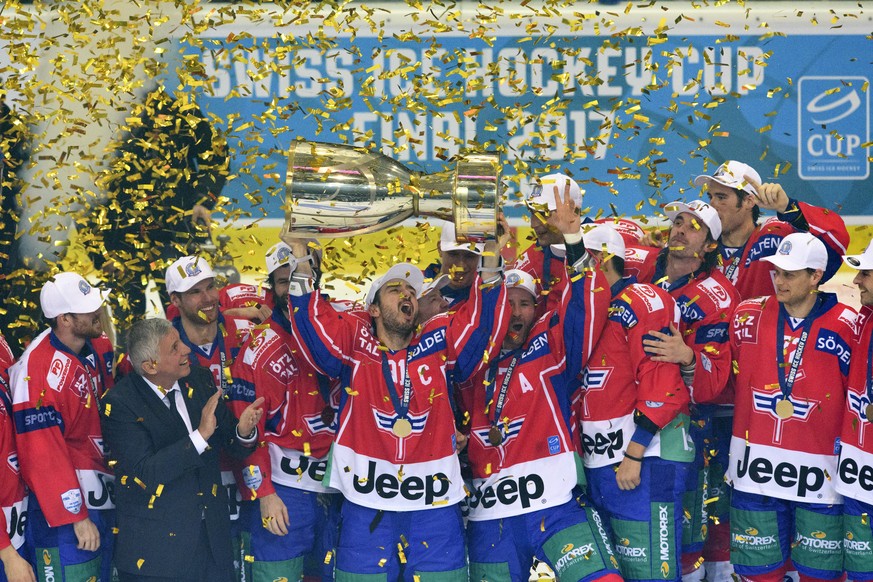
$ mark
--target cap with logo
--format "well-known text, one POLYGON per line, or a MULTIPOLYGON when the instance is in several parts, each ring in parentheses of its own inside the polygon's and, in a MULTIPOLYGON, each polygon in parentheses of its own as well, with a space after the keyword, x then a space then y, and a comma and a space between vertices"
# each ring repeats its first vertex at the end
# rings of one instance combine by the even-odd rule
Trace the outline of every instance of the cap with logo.
POLYGON ((450 279, 448 274, 442 274, 423 284, 418 294, 419 299, 424 296, 433 291, 438 291, 450 283, 450 279))
POLYGON ((809 268, 820 270, 826 270, 828 258, 826 248, 823 242, 810 233, 797 233, 787 235, 780 243, 774 255, 762 259, 786 271, 797 271, 809 268))
POLYGON ((419 296, 424 282, 424 276, 419 268, 409 263, 399 263, 390 268, 385 274, 374 281, 369 288, 366 298, 366 306, 369 307, 373 302, 377 293, 383 286, 392 281, 397 280, 404 280, 412 286, 415 292, 416 296, 419 296))
POLYGON ((292 249, 285 242, 279 242, 271 247, 267 252, 265 256, 266 266, 268 274, 271 274, 280 267, 286 265, 290 265, 292 273, 296 269, 297 261, 293 254, 292 249))
POLYGON ((568 181, 570 185, 569 194, 577 209, 581 206, 583 195, 584 193, 574 179, 562 174, 550 174, 539 178, 539 182, 534 185, 531 190, 525 201, 528 207, 536 211, 553 211, 557 208, 554 191, 557 186, 560 200, 563 199, 565 189, 568 181))
POLYGON ((864 252, 858 255, 847 255, 843 256, 843 259, 846 264, 852 268, 860 270, 869 270, 873 269, 873 240, 872 238, 864 252))
POLYGON ((454 222, 444 221, 442 225, 440 240, 440 252, 449 252, 459 250, 467 251, 479 255, 483 254, 484 248, 484 243, 459 242, 456 237, 456 230, 454 222))
POLYGON ((604 224, 582 225, 583 241, 585 248, 592 251, 604 251, 609 254, 624 259, 625 249, 625 242, 623 238, 615 228, 609 223, 604 224))
POLYGON ((191 256, 187 256, 179 259, 174 262, 167 268, 165 279, 167 293, 182 293, 187 291, 200 282, 207 279, 214 278, 215 274, 206 260, 201 257, 191 256))
POLYGON ((67 313, 78 314, 86 314, 91 313, 99 309, 107 298, 111 290, 92 287, 81 275, 71 272, 61 272, 45 283, 40 291, 40 305, 45 317, 51 319, 67 313))
POLYGON ((708 229, 713 239, 716 240, 720 237, 722 231, 721 222, 717 212, 712 206, 701 200, 696 200, 686 203, 675 201, 670 203, 665 206, 665 214, 672 222, 680 213, 689 213, 701 220, 708 229))
POLYGON ((749 176, 759 184, 761 183, 761 178, 757 171, 750 166, 744 163, 736 161, 727 161, 720 165, 713 175, 700 175, 695 178, 694 184, 699 187, 711 182, 715 182, 731 188, 742 190, 752 195, 757 194, 752 185, 744 177, 749 176))
POLYGON ((521 288, 529 292, 534 298, 538 298, 535 282, 532 276, 528 273, 524 271, 516 269, 506 270, 504 284, 507 289, 516 288, 521 288))

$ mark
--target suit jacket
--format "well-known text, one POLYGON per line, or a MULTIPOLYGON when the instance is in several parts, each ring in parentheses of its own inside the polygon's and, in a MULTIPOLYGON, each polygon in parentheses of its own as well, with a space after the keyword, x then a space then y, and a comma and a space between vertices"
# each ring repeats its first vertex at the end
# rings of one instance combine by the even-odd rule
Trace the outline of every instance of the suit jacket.
MULTIPOLYGON (((103 435, 116 476, 116 518, 118 531, 115 549, 116 566, 120 571, 143 575, 197 579, 198 573, 190 570, 198 560, 193 556, 204 519, 211 549, 217 564, 232 568, 232 552, 228 506, 220 476, 218 448, 224 448, 234 456, 242 458, 252 450, 243 446, 236 437, 237 421, 221 399, 216 409, 217 429, 209 440, 209 448, 199 456, 177 411, 171 411, 139 374, 132 373, 122 380, 103 398, 104 412, 102 418, 103 435)), ((179 382, 193 430, 198 427, 203 406, 215 391, 213 375, 207 369, 193 366, 190 375, 179 382)))

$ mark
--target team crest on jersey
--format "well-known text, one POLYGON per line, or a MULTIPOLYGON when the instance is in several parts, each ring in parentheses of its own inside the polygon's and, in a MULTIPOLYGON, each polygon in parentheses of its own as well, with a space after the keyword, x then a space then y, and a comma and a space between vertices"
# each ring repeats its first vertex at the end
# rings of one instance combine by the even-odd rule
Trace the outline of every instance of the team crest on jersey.
POLYGON ((584 390, 592 391, 601 390, 605 387, 613 371, 614 367, 601 367, 593 368, 586 366, 583 371, 582 378, 582 386, 584 390))
POLYGON ((784 419, 779 416, 776 411, 777 405, 783 398, 781 391, 769 392, 752 390, 754 411, 771 416, 775 421, 774 431, 772 441, 775 445, 781 444, 783 426, 784 422, 795 421, 806 422, 819 401, 802 399, 789 395, 788 400, 792 405, 792 415, 784 419))
POLYGON ((310 415, 303 415, 303 418, 310 433, 314 435, 319 433, 323 433, 327 432, 332 434, 336 432, 339 422, 338 413, 336 407, 332 407, 333 411, 333 420, 329 425, 324 423, 321 413, 310 415))
POLYGON ((19 473, 19 463, 17 453, 13 452, 8 455, 7 460, 8 465, 15 473, 19 473))
MULTIPOLYGON (((868 418, 866 414, 867 406, 871 403, 869 397, 865 394, 858 394, 849 390, 847 401, 847 405, 852 412, 856 415, 861 422, 873 423, 873 419, 868 418)), ((864 443, 864 438, 867 431, 865 426, 861 425, 859 428, 859 444, 863 449, 864 443)))
POLYGON ((56 351, 50 364, 46 380, 50 387, 56 391, 60 391, 64 385, 72 363, 71 359, 66 355, 61 352, 56 351))
POLYGON ((497 450, 499 457, 499 463, 502 465, 505 459, 506 449, 510 443, 517 438, 519 434, 525 419, 524 415, 505 422, 499 422, 497 426, 502 436, 500 444, 495 446, 490 441, 489 436, 491 429, 491 425, 475 429, 471 432, 483 445, 485 449, 494 448, 497 450))
POLYGON ((395 413, 385 413, 374 408, 372 408, 377 428, 380 432, 388 433, 397 440, 397 459, 402 462, 405 458, 405 442, 407 438, 419 435, 423 432, 430 412, 425 412, 421 414, 417 415, 407 412, 405 418, 411 423, 411 433, 407 436, 402 437, 395 434, 393 430, 395 423, 400 417, 395 413))

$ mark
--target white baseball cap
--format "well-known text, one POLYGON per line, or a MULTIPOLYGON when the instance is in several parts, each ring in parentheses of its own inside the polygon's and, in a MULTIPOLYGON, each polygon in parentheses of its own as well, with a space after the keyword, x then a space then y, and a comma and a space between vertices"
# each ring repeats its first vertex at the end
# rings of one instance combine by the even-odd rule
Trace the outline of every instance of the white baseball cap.
POLYGON ((576 207, 579 208, 582 202, 583 192, 575 180, 563 174, 550 174, 539 178, 539 182, 533 186, 526 200, 526 204, 534 209, 547 209, 553 212, 557 207, 554 194, 554 188, 557 187, 559 194, 561 200, 563 198, 566 185, 569 181, 570 187, 569 194, 576 207))
POLYGON ((716 240, 720 237, 722 231, 721 222, 717 212, 712 206, 701 200, 694 200, 688 203, 684 203, 680 201, 675 201, 670 203, 665 206, 665 214, 672 222, 680 213, 690 213, 702 221, 708 228, 713 239, 716 240))
POLYGON ((174 262, 168 267, 165 277, 166 290, 168 294, 176 292, 181 293, 187 291, 199 282, 216 276, 206 260, 201 257, 191 256, 187 256, 179 259, 174 262))
POLYGON ((851 268, 859 270, 869 270, 873 269, 873 240, 872 238, 864 252, 859 255, 844 255, 843 258, 844 262, 851 268))
POLYGON ((369 288, 366 298, 366 307, 368 307, 373 303, 376 293, 386 284, 394 280, 404 280, 414 288, 416 296, 419 296, 424 280, 424 276, 419 268, 409 263, 400 263, 391 267, 385 274, 374 281, 369 288))
POLYGON ((456 229, 453 222, 443 221, 439 246, 441 252, 448 252, 457 250, 461 250, 471 252, 477 255, 481 255, 484 250, 484 243, 459 242, 456 237, 456 229))
POLYGON ((507 288, 519 287, 524 289, 530 293, 535 299, 538 297, 534 280, 530 274, 524 271, 517 269, 513 269, 506 271, 505 276, 504 283, 507 288))
POLYGON ((61 272, 45 283, 40 291, 40 304, 44 315, 48 320, 67 313, 80 314, 92 313, 101 307, 112 289, 101 289, 93 287, 79 274, 72 272, 61 272))
POLYGON ((429 281, 424 283, 417 295, 420 298, 433 291, 438 291, 450 283, 449 275, 443 274, 429 281))
POLYGON ((267 252, 265 256, 266 267, 268 274, 272 274, 278 268, 285 265, 290 265, 292 273, 296 268, 297 264, 297 260, 293 253, 291 248, 285 242, 279 242, 271 247, 267 252))
POLYGON ((808 268, 822 270, 826 269, 828 257, 826 248, 823 242, 810 233, 798 233, 787 235, 780 243, 774 255, 762 259, 786 271, 796 271, 808 268))
POLYGON ((609 223, 603 224, 583 225, 583 242, 586 249, 594 251, 605 251, 609 254, 624 259, 625 251, 625 241, 616 229, 609 223))
POLYGON ((756 195, 756 192, 750 183, 745 180, 745 176, 752 177, 759 185, 761 182, 761 178, 757 171, 750 166, 744 163, 736 161, 727 161, 720 165, 713 175, 700 175, 695 178, 694 184, 699 187, 712 181, 719 183, 730 188, 742 190, 752 195, 756 195))

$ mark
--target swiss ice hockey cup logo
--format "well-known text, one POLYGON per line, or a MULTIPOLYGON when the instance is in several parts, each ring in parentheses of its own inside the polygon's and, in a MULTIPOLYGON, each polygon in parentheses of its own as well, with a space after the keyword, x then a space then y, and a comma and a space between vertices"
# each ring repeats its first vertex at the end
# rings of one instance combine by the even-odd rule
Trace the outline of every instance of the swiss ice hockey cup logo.
POLYGON ((184 275, 187 277, 195 276, 200 274, 201 270, 199 265, 199 261, 195 260, 195 261, 189 263, 184 266, 184 275))
POLYGON ((792 245, 791 241, 784 241, 779 247, 777 252, 781 255, 789 255, 792 250, 792 245))
POLYGON ((91 286, 85 281, 83 280, 78 283, 78 288, 80 292, 84 295, 88 295, 91 291, 91 286))

